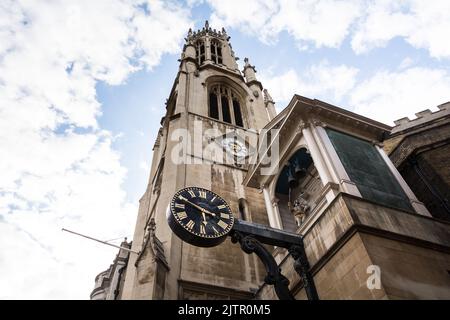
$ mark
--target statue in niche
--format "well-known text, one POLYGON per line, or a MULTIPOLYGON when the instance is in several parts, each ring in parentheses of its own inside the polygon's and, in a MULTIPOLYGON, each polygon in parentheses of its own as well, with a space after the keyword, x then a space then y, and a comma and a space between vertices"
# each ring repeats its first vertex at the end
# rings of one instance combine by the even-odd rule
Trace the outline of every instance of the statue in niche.
POLYGON ((306 192, 302 192, 294 201, 292 205, 290 201, 288 204, 290 210, 294 216, 295 220, 296 220, 297 226, 300 226, 303 222, 307 215, 309 211, 310 207, 306 199, 308 198, 308 194, 306 192))

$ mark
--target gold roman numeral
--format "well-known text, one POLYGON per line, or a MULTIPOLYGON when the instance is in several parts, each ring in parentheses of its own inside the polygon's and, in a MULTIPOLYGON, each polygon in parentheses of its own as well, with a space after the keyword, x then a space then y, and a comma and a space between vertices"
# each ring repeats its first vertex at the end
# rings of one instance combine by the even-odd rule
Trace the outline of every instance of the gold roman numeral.
POLYGON ((220 205, 217 207, 219 210, 222 209, 226 208, 226 205, 220 205))
POLYGON ((216 197, 215 195, 210 201, 211 203, 215 201, 216 197))
POLYGON ((230 218, 230 215, 225 213, 220 213, 221 218, 228 219, 230 218))
POLYGON ((175 203, 175 208, 185 209, 185 204, 175 203))
POLYGON ((195 225, 195 222, 191 220, 188 220, 190 221, 186 224, 186 228, 190 229, 191 231, 195 225))
POLYGON ((200 233, 202 234, 206 234, 205 226, 202 224, 200 226, 200 233))
POLYGON ((177 215, 179 218, 179 219, 183 219, 187 218, 187 213, 183 211, 182 212, 178 212, 177 215))
POLYGON ((191 198, 195 198, 196 196, 194 192, 195 191, 189 190, 188 192, 191 196, 191 198))
POLYGON ((207 195, 206 191, 199 191, 199 197, 206 199, 207 195))
POLYGON ((218 224, 221 228, 225 230, 228 226, 229 225, 222 220, 221 219, 218 223, 218 224))

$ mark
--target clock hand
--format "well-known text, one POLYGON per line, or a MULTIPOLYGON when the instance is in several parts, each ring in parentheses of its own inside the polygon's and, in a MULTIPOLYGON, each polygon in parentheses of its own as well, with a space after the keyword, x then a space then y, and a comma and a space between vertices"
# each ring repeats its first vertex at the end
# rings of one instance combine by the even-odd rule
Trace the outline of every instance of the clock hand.
POLYGON ((201 210, 202 213, 204 213, 214 216, 216 216, 216 214, 212 213, 200 206, 196 204, 191 202, 185 198, 184 197, 180 197, 181 200, 200 210, 201 210))
POLYGON ((206 227, 207 222, 206 218, 205 213, 206 212, 202 211, 203 222, 206 227))

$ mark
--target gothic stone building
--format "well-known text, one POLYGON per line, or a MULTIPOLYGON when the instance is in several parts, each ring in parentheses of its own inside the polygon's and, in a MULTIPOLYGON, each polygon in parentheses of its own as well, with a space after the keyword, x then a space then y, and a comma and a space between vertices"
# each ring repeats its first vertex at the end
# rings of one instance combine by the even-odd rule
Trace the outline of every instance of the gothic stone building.
MULTIPOLYGON (((228 202, 236 218, 299 234, 303 237, 307 257, 320 299, 450 299, 450 276, 449 172, 450 104, 440 105, 440 111, 419 113, 416 120, 400 119, 394 128, 318 100, 295 95, 287 107, 277 115, 271 97, 256 77, 256 69, 245 59, 244 71, 240 71, 226 31, 212 30, 207 23, 204 28, 196 32, 189 31, 181 57, 179 70, 166 104, 166 113, 153 148, 153 160, 147 189, 140 202, 132 248, 138 254, 121 251, 111 267, 97 277, 92 299, 276 299, 274 288, 264 283, 265 269, 256 256, 247 254, 229 240, 213 248, 200 248, 181 241, 170 229, 166 220, 166 210, 173 195, 186 186, 202 187, 217 193, 228 202), (226 149, 228 141, 238 141, 244 162, 238 161, 227 152, 221 153, 207 151, 211 145, 226 149), (369 277, 375 274, 379 279, 370 285, 369 277), (278 155, 275 165, 270 160, 274 154, 278 155)), ((279 247, 269 247, 284 275, 290 280, 289 289, 297 299, 306 299, 302 281, 294 270, 288 251, 279 247)))

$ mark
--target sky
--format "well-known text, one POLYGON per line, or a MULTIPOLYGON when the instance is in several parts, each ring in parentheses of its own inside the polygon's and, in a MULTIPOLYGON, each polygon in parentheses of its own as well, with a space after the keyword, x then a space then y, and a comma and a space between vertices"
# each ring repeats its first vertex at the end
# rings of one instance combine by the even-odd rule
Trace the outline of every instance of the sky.
POLYGON ((274 98, 278 112, 284 108, 295 93, 324 101, 392 125, 394 120, 407 116, 413 120, 415 113, 426 109, 437 110, 437 105, 450 101, 450 18, 450 0, 355 1, 317 0, 230 0, 224 1, 90 0, 0 0, 0 299, 89 299, 96 274, 108 268, 117 253, 116 249, 60 231, 65 228, 119 244, 123 237, 132 238, 139 200, 147 185, 153 144, 179 64, 178 60, 188 28, 200 29, 208 19, 212 29, 225 27, 241 68, 245 56, 256 67, 258 79, 274 98))

